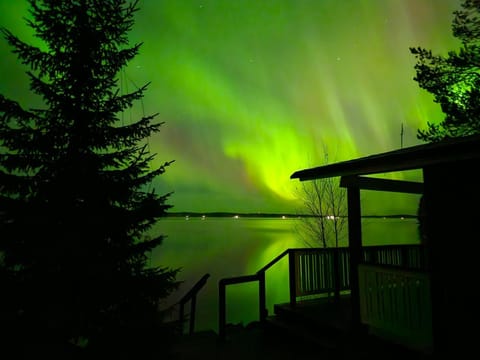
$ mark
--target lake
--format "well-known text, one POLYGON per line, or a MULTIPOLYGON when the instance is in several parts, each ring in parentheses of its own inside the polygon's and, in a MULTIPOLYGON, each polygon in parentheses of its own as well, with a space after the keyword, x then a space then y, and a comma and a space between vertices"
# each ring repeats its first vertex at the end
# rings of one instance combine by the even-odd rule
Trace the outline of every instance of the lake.
MULTIPOLYGON (((152 266, 165 266, 182 269, 176 279, 182 281, 179 289, 162 304, 167 306, 176 302, 206 273, 210 274, 208 281, 197 297, 197 311, 195 325, 195 331, 211 329, 218 332, 218 283, 221 278, 255 274, 261 268, 288 248, 302 248, 308 246, 299 234, 298 226, 301 219, 295 218, 255 218, 241 217, 237 218, 213 217, 168 217, 160 219, 153 231, 167 236, 162 245, 153 251, 150 260, 152 266)), ((416 219, 408 218, 363 218, 362 223, 363 244, 380 245, 388 243, 405 244, 419 244, 416 219)), ((236 324, 241 323, 245 325, 252 321, 258 320, 258 282, 227 286, 227 322, 236 324)), ((273 314, 273 304, 288 302, 288 261, 286 257, 266 272, 266 294, 268 313, 273 314)), ((344 241, 340 246, 346 246, 348 242, 344 241)), ((185 311, 189 313, 189 303, 185 311)))

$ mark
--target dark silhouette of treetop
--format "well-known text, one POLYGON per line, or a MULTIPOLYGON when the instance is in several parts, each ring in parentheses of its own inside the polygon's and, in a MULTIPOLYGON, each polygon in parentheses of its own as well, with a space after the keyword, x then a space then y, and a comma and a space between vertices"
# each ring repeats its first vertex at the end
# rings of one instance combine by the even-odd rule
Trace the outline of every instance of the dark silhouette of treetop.
POLYGON ((0 279, 3 283, 1 305, 3 329, 9 334, 5 343, 18 344, 72 344, 89 349, 107 348, 110 341, 119 354, 127 352, 128 344, 148 344, 154 335, 157 349, 162 340, 158 333, 169 333, 161 319, 160 301, 177 288, 176 276, 178 269, 147 266, 149 252, 162 243, 163 236, 150 231, 158 218, 166 214, 170 193, 158 194, 148 186, 156 176, 163 174, 172 161, 168 161, 156 168, 151 165, 154 158, 145 144, 149 136, 159 131, 162 123, 153 121, 157 114, 146 115, 128 124, 123 124, 120 115, 144 96, 148 84, 126 94, 119 92, 118 75, 139 52, 141 44, 130 45, 127 36, 133 25, 137 4, 122 0, 35 1, 29 0, 31 20, 26 20, 43 44, 41 48, 29 45, 4 28, 0 31, 21 62, 29 68, 30 90, 44 99, 40 108, 27 108, 0 94, 0 279))
POLYGON ((415 66, 416 74, 414 80, 418 82, 419 86, 434 95, 434 101, 440 105, 445 117, 440 123, 428 123, 425 130, 419 129, 417 135, 420 140, 431 142, 439 141, 445 138, 469 135, 480 132, 480 119, 478 115, 480 111, 480 0, 464 0, 461 5, 461 9, 454 12, 454 18, 452 22, 452 32, 454 37, 461 41, 461 45, 458 51, 449 51, 447 56, 434 55, 431 50, 427 50, 419 47, 410 49, 411 53, 415 55, 417 62, 415 66))

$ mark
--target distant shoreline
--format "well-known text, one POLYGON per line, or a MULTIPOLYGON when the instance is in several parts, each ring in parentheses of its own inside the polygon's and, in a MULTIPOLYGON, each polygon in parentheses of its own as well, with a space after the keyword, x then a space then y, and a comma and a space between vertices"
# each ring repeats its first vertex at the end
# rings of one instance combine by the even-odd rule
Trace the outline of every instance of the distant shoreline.
MULTIPOLYGON (((236 217, 263 218, 303 218, 314 217, 316 216, 305 214, 277 213, 246 213, 224 212, 207 212, 203 213, 199 212, 170 212, 166 214, 166 217, 186 217, 197 218, 207 217, 230 218, 236 217)), ((405 214, 397 214, 393 215, 363 215, 362 218, 417 218, 417 215, 405 214)))

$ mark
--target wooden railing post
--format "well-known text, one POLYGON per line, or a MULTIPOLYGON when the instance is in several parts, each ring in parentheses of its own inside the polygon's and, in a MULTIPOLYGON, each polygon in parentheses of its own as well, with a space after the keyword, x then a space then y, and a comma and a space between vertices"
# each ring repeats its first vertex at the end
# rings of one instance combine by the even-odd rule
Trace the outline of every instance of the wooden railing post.
POLYGON ((180 334, 183 335, 184 327, 184 303, 180 303, 179 307, 179 314, 180 330, 180 334))
POLYGON ((194 332, 195 322, 196 304, 196 295, 194 295, 191 299, 191 303, 190 320, 189 329, 189 333, 191 336, 194 332))
POLYGON ((334 302, 338 304, 340 303, 340 291, 341 287, 340 280, 340 271, 339 252, 339 248, 335 246, 333 253, 333 260, 334 274, 333 278, 334 282, 334 302))
POLYGON ((259 316, 261 324, 265 323, 266 318, 268 314, 268 311, 266 305, 266 295, 265 276, 265 272, 260 272, 256 275, 258 275, 259 287, 259 316))
POLYGON ((292 250, 291 249, 288 253, 289 267, 289 283, 290 305, 295 307, 296 303, 296 288, 297 284, 296 279, 297 274, 296 273, 296 252, 292 250))
POLYGON ((350 253, 350 280, 352 312, 352 324, 355 331, 361 332, 362 330, 360 315, 359 284, 358 271, 358 267, 362 260, 362 242, 361 219, 360 192, 359 188, 348 187, 347 190, 348 218, 349 249, 350 253))
POLYGON ((219 281, 219 306, 218 323, 219 339, 222 341, 226 340, 225 339, 226 315, 226 290, 224 280, 223 282, 223 279, 219 281))

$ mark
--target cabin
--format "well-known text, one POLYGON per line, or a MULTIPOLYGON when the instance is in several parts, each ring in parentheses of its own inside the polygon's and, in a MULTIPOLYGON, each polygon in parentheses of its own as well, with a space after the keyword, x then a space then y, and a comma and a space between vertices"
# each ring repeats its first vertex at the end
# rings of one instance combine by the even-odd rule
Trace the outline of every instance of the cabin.
MULTIPOLYGON (((348 248, 287 249, 255 274, 223 279, 219 280, 219 336, 225 338, 226 326, 226 286, 247 282, 258 282, 260 324, 274 320, 285 311, 302 310, 311 304, 317 310, 303 313, 304 318, 320 314, 321 322, 330 317, 335 324, 348 322, 348 328, 353 338, 381 338, 391 343, 403 345, 428 356, 436 357, 469 355, 476 350, 476 337, 479 320, 479 296, 476 287, 479 276, 480 257, 476 251, 479 231, 480 182, 477 174, 480 167, 480 135, 474 135, 414 146, 355 159, 296 171, 291 175, 291 179, 306 181, 325 178, 340 178, 339 186, 346 188, 348 207, 348 248), (418 194, 423 203, 421 216, 423 241, 416 245, 365 246, 362 242, 362 196, 364 190, 418 194), (288 257, 290 300, 288 304, 275 305, 275 316, 269 316, 266 309, 266 274, 284 257, 288 257), (333 291, 347 295, 335 298, 336 307, 318 311, 325 303, 304 300, 333 291), (394 180, 385 175, 412 170, 420 171, 422 180, 417 182, 394 180)), ((311 333, 317 334, 315 325, 309 328, 311 333)))
POLYGON ((418 337, 418 345, 425 351, 435 356, 457 356, 475 351, 480 305, 478 292, 474 289, 478 281, 480 257, 475 249, 479 236, 480 184, 478 174, 480 167, 480 136, 474 135, 465 137, 445 140, 437 143, 424 144, 360 158, 297 171, 290 178, 305 181, 333 177, 340 177, 340 186, 346 188, 348 203, 349 257, 352 321, 358 330, 389 336, 391 340, 402 342, 401 336, 418 337), (422 265, 416 268, 404 264, 373 264, 364 256, 361 223, 361 190, 367 190, 421 194, 424 207, 422 219, 425 239, 421 246, 422 265), (419 169, 423 176, 423 182, 410 182, 381 178, 380 175, 419 169))

